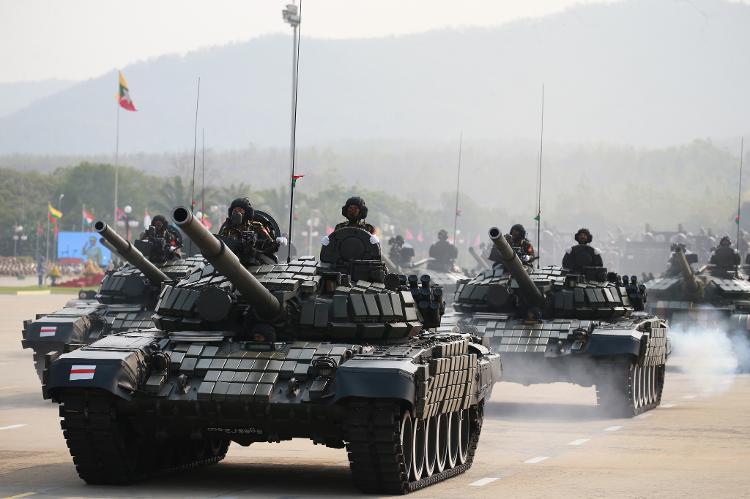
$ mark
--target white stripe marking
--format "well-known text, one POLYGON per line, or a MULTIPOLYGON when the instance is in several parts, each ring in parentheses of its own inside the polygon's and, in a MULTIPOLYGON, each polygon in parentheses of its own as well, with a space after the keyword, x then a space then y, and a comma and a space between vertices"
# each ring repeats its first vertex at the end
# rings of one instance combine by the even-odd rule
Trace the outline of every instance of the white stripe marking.
POLYGON ((483 478, 474 482, 469 484, 470 486, 481 487, 493 482, 499 480, 499 478, 494 477, 491 477, 487 478, 483 478))
POLYGON ((696 397, 696 395, 690 394, 686 395, 685 395, 681 398, 688 400, 697 398, 696 397))
POLYGON ((677 404, 669 403, 668 404, 664 404, 660 405, 660 408, 666 409, 675 407, 676 405, 677 404))
POLYGON ((531 458, 525 461, 524 462, 524 463, 529 464, 536 464, 546 460, 550 458, 547 456, 536 456, 538 457, 531 458))
POLYGON ((20 428, 28 425, 24 424, 14 424, 16 425, 12 425, 1 427, 0 426, 0 430, 8 430, 20 428))
POLYGON ((591 440, 587 438, 581 438, 583 439, 579 439, 569 442, 568 445, 573 446, 579 446, 591 440))
POLYGON ((623 428, 623 426, 615 425, 614 426, 610 426, 604 429, 604 431, 610 432, 617 431, 623 428))

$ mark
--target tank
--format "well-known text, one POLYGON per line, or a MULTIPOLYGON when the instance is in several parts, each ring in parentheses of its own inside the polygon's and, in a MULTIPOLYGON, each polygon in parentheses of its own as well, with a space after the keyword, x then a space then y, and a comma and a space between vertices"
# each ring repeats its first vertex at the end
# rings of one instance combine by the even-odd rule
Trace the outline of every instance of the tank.
POLYGON ((444 318, 444 328, 454 325, 484 338, 503 360, 503 380, 525 384, 569 382, 588 387, 595 386, 599 405, 608 413, 615 416, 633 416, 655 407, 660 403, 667 357, 670 351, 667 322, 644 311, 645 291, 635 278, 621 277, 601 267, 587 267, 583 273, 573 273, 563 268, 552 266, 535 269, 523 264, 497 228, 491 228, 490 236, 502 259, 502 263, 459 285, 453 305, 455 312, 444 318))
MULTIPOLYGON (((726 266, 707 264, 694 271, 692 265, 698 263, 697 255, 686 253, 684 246, 677 245, 670 256, 667 269, 663 275, 646 283, 650 300, 647 307, 650 312, 657 314, 683 329, 695 326, 708 327, 726 332, 730 337, 739 336, 750 338, 750 285, 745 274, 735 266, 726 266)), ((742 370, 747 370, 750 365, 741 365, 742 370)))
POLYGON ((24 321, 22 333, 22 346, 33 350, 33 359, 37 373, 43 382, 44 357, 51 352, 67 352, 88 344, 115 332, 136 328, 152 327, 151 318, 163 283, 174 282, 192 271, 203 267, 203 258, 165 260, 157 265, 148 260, 136 246, 149 251, 151 243, 147 241, 137 241, 132 244, 117 234, 102 221, 97 221, 94 227, 111 248, 124 258, 128 263, 118 268, 106 272, 98 291, 91 297, 86 293, 79 295, 79 299, 69 301, 63 309, 47 314, 40 314, 33 320, 24 321))
POLYGON ((332 232, 319 257, 304 257, 283 264, 244 266, 222 241, 207 231, 186 208, 177 207, 172 219, 204 254, 207 264, 178 282, 163 286, 154 315, 155 328, 116 333, 70 353, 48 357, 48 379, 44 395, 60 404, 64 434, 79 475, 90 484, 124 484, 168 470, 212 463, 223 458, 231 441, 241 445, 305 438, 315 443, 347 451, 354 483, 364 492, 400 495, 457 475, 471 466, 482 424, 484 403, 501 373, 500 360, 478 338, 453 327, 437 331, 444 308, 441 289, 427 277, 386 274, 378 242, 365 230, 349 227, 332 232))

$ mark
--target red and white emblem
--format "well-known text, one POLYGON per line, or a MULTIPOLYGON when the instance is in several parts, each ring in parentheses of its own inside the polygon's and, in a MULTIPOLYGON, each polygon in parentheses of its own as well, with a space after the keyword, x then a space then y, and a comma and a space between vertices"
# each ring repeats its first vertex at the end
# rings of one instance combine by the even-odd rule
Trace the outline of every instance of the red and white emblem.
POLYGON ((51 337, 56 335, 57 327, 58 326, 42 326, 40 329, 39 337, 51 337))
POLYGON ((80 380, 84 380, 93 379, 95 374, 96 365, 73 365, 70 370, 70 374, 69 381, 80 380))

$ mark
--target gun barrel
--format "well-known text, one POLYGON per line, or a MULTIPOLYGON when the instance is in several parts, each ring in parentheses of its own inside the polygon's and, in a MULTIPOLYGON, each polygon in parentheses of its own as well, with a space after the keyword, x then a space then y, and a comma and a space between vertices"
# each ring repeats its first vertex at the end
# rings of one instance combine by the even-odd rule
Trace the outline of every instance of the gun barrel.
POLYGON ((517 282, 521 291, 523 297, 527 304, 531 306, 543 306, 544 298, 541 292, 526 271, 522 263, 515 252, 497 227, 492 227, 489 231, 489 236, 500 253, 504 266, 510 273, 517 282))
POLYGON ((470 246, 468 250, 471 256, 476 260, 479 265, 483 270, 487 270, 489 267, 485 260, 478 254, 474 248, 474 247, 470 246))
POLYGON ((688 293, 694 294, 699 292, 700 286, 688 262, 683 249, 678 246, 674 252, 674 257, 683 277, 685 288, 688 293))
POLYGON ((275 319, 280 315, 282 308, 278 299, 255 278, 241 263, 236 255, 220 240, 210 233, 207 228, 196 219, 188 208, 180 206, 173 210, 172 219, 195 244, 201 251, 203 255, 216 269, 227 277, 241 294, 253 305, 260 316, 266 319, 275 319))
POLYGON ((143 254, 128 241, 120 236, 115 232, 104 222, 100 220, 94 224, 95 231, 99 233, 103 239, 107 241, 120 255, 137 268, 148 278, 152 285, 158 285, 165 281, 169 280, 169 277, 160 270, 151 262, 145 258, 143 254))

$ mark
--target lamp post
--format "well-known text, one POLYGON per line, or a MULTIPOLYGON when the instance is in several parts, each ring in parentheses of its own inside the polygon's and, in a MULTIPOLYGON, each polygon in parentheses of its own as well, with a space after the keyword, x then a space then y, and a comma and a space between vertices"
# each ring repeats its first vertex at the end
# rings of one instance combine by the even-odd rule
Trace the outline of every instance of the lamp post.
POLYGON ((15 258, 17 255, 17 251, 18 241, 27 241, 27 235, 23 232, 24 228, 20 225, 15 225, 13 232, 12 239, 14 242, 14 246, 13 257, 15 258))
POLYGON ((130 238, 130 215, 132 212, 132 208, 129 204, 124 207, 125 220, 126 234, 126 238, 129 242, 130 238))
POLYGON ((286 5, 282 12, 283 20, 293 28, 292 63, 291 106, 290 121, 290 172, 288 178, 283 181, 287 183, 291 182, 292 171, 295 158, 295 121, 297 93, 296 85, 298 64, 297 61, 298 54, 297 50, 299 31, 299 27, 301 20, 300 10, 294 2, 286 5))

